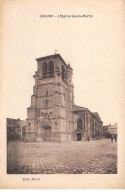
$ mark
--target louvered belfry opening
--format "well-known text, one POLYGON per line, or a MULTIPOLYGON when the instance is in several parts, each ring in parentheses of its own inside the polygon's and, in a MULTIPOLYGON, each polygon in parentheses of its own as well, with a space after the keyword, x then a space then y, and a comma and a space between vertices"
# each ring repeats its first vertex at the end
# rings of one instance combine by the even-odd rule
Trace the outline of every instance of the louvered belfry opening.
POLYGON ((45 61, 42 66, 42 77, 43 79, 47 78, 47 63, 45 61))
POLYGON ((53 78, 54 76, 54 65, 53 61, 49 61, 48 65, 45 61, 42 65, 42 78, 44 79, 49 78, 53 78))
POLYGON ((65 69, 63 65, 62 68, 62 79, 64 82, 66 78, 65 77, 66 73, 65 75, 65 69))
POLYGON ((48 65, 48 77, 50 78, 54 77, 54 65, 53 61, 50 61, 48 65))

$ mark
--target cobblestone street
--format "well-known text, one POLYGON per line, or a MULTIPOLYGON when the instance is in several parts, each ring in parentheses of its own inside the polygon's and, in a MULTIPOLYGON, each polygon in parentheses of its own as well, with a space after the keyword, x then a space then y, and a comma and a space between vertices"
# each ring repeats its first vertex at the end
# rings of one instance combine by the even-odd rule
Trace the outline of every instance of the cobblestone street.
POLYGON ((82 142, 56 143, 27 143, 20 141, 8 142, 7 170, 7 174, 81 174, 113 174, 117 173, 117 143, 111 143, 110 139, 104 139, 98 140, 88 142, 86 141, 82 142))

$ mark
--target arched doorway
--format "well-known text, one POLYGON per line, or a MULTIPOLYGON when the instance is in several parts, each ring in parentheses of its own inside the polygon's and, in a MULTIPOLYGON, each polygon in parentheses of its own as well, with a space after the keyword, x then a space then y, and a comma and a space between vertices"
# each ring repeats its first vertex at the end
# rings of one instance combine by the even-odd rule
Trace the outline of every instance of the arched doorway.
POLYGON ((49 126, 44 126, 44 138, 43 138, 45 142, 47 142, 51 141, 51 127, 49 126))
POLYGON ((82 136, 81 133, 77 133, 77 141, 81 141, 82 140, 82 136))

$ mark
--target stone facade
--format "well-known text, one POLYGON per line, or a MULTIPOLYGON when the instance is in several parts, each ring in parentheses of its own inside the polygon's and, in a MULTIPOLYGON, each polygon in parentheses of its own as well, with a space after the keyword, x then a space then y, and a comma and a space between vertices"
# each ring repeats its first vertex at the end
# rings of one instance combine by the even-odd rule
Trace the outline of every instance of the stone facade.
POLYGON ((74 87, 72 82, 72 78, 73 70, 69 64, 67 65, 63 59, 58 53, 54 55, 48 56, 36 59, 37 63, 37 70, 33 76, 35 80, 35 84, 33 88, 33 94, 31 97, 31 106, 27 108, 26 133, 26 140, 31 141, 40 141, 38 142, 46 141, 53 141, 57 142, 64 141, 75 141, 86 140, 87 137, 96 139, 102 137, 102 127, 103 123, 99 117, 98 113, 93 113, 89 111, 89 109, 77 106, 74 103, 74 87))

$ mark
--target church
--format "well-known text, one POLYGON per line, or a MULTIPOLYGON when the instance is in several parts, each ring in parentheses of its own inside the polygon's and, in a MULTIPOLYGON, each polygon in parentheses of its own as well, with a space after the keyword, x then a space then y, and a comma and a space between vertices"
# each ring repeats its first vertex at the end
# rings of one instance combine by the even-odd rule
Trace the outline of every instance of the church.
POLYGON ((100 139, 102 136, 103 127, 103 123, 98 113, 96 112, 92 112, 87 108, 75 105, 74 100, 74 87, 72 81, 73 70, 70 65, 66 63, 59 53, 54 55, 52 55, 39 58, 36 59, 37 65, 37 70, 33 76, 35 80, 35 84, 33 88, 33 94, 31 97, 31 106, 27 108, 26 130, 25 137, 25 141, 50 142, 55 142, 76 141, 83 141, 88 139, 100 139))

